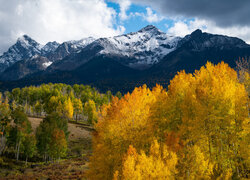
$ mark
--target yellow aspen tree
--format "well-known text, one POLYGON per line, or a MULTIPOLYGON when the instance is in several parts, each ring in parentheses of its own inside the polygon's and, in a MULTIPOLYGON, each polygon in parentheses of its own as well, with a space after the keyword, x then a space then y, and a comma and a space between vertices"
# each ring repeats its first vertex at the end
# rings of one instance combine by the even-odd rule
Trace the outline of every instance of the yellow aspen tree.
POLYGON ((64 102, 63 107, 63 113, 66 118, 70 119, 74 118, 73 117, 74 110, 72 102, 70 98, 69 98, 64 102))
POLYGON ((204 154, 202 153, 200 148, 196 145, 195 145, 191 147, 187 147, 186 149, 182 149, 180 153, 179 151, 179 162, 177 166, 178 168, 179 173, 177 177, 183 179, 194 179, 192 180, 199 179, 211 179, 213 174, 213 166, 212 162, 209 161, 209 158, 206 158, 204 154))
POLYGON ((102 108, 100 115, 101 115, 95 127, 97 132, 93 139, 93 155, 90 164, 90 170, 89 175, 90 179, 112 179, 116 170, 121 171, 122 167, 122 160, 124 155, 127 151, 129 145, 133 145, 136 149, 141 150, 149 150, 152 139, 151 132, 149 126, 150 123, 148 118, 150 113, 150 109, 151 105, 155 100, 162 88, 158 87, 160 90, 155 89, 152 91, 144 85, 143 87, 135 88, 135 90, 131 93, 126 94, 123 98, 119 99, 116 97, 114 97, 111 103, 102 108))
POLYGON ((162 148, 156 140, 151 144, 149 155, 147 155, 143 150, 139 155, 136 151, 132 146, 129 146, 128 152, 124 162, 123 165, 122 173, 123 175, 121 179, 128 180, 132 180, 155 179, 160 180, 171 179, 175 179, 175 176, 177 173, 176 165, 178 160, 177 155, 173 152, 169 151, 166 145, 165 144, 162 148))

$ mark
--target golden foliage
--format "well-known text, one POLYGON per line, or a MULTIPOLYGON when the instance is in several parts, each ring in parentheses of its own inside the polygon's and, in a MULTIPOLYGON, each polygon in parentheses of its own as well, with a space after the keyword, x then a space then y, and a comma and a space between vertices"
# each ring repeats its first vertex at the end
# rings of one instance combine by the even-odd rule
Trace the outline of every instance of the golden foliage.
POLYGON ((131 146, 130 145, 127 154, 127 156, 123 164, 123 170, 122 168, 123 175, 121 179, 128 180, 134 180, 155 179, 163 180, 168 179, 174 179, 176 174, 177 174, 177 171, 175 167, 178 161, 177 156, 174 152, 169 151, 166 145, 165 144, 162 148, 160 146, 156 140, 151 144, 149 155, 148 155, 143 151, 142 150, 140 154, 137 154, 136 150, 131 146))
POLYGON ((152 91, 145 86, 137 88, 131 93, 126 94, 122 99, 114 98, 111 103, 103 107, 100 112, 101 115, 96 125, 95 125, 97 132, 93 140, 93 156, 91 160, 89 175, 90 179, 165 179, 170 179, 177 177, 184 179, 194 179, 229 178, 233 176, 240 178, 247 177, 247 170, 249 166, 249 110, 248 106, 249 102, 249 98, 244 84, 240 83, 237 77, 237 73, 224 62, 214 65, 208 62, 206 66, 197 71, 193 74, 187 74, 183 71, 178 73, 171 81, 167 92, 157 85, 152 91), (164 153, 174 153, 178 158, 177 167, 174 160, 168 162, 162 157, 164 153), (128 153, 125 162, 123 157, 126 152, 128 153), (171 168, 175 168, 174 173, 169 173, 171 168), (154 136, 157 140, 152 143, 154 136))

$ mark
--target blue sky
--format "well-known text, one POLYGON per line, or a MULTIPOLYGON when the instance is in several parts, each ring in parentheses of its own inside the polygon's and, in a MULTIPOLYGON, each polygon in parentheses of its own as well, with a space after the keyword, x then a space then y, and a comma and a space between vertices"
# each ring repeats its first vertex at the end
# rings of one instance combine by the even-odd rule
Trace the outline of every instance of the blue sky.
MULTIPOLYGON (((120 15, 116 16, 117 24, 125 27, 125 33, 135 32, 148 25, 154 25, 161 30, 165 32, 171 27, 174 25, 174 20, 168 19, 167 17, 163 17, 158 20, 160 21, 153 21, 155 22, 147 21, 144 17, 137 15, 133 15, 136 14, 144 14, 145 16, 147 15, 147 11, 146 8, 150 8, 153 12, 154 15, 155 13, 158 17, 162 16, 150 7, 148 6, 144 6, 133 4, 131 4, 129 8, 126 12, 128 16, 131 15, 128 19, 124 20, 121 20, 120 15)), ((112 8, 117 12, 117 14, 121 13, 119 4, 114 2, 106 1, 107 5, 112 8)))

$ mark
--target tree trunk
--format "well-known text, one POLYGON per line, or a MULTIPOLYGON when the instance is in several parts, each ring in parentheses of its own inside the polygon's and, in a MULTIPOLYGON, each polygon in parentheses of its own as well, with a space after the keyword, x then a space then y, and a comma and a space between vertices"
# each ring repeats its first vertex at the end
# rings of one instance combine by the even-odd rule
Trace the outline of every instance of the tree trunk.
POLYGON ((26 156, 26 160, 25 165, 27 165, 28 156, 26 156))
POLYGON ((18 162, 19 158, 19 154, 21 141, 19 141, 18 146, 17 155, 16 159, 18 162))
POLYGON ((15 159, 17 157, 17 153, 18 143, 16 141, 15 152, 15 159))

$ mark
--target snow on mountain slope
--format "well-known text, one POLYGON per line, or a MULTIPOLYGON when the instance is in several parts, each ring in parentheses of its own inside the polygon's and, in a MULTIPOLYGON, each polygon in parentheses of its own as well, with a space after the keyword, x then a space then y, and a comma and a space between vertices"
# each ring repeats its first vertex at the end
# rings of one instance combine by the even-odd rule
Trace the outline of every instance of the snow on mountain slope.
POLYGON ((96 40, 96 39, 92 37, 87 37, 89 38, 84 38, 80 40, 77 40, 67 41, 68 45, 69 43, 71 47, 77 50, 79 50, 85 47, 91 43, 96 40))
POLYGON ((52 52, 47 54, 46 56, 53 62, 61 60, 72 53, 76 53, 79 52, 88 45, 92 43, 95 39, 91 37, 87 37, 89 38, 84 38, 80 40, 76 40, 68 41, 64 42, 57 47, 56 50, 52 51, 52 52))
POLYGON ((19 37, 14 45, 9 48, 7 52, 4 52, 2 56, 0 56, 0 72, 2 72, 7 68, 19 61, 24 60, 26 60, 38 55, 45 55, 50 52, 55 50, 58 46, 59 44, 56 42, 48 42, 45 46, 40 44, 28 36, 26 35, 22 35, 24 36, 19 37))
MULTIPOLYGON (((3 54, 0 58, 0 72, 2 72, 7 68, 19 61, 23 60, 32 59, 33 56, 38 55, 47 57, 51 62, 62 59, 63 58, 70 53, 79 51, 87 45, 94 41, 95 39, 91 37, 82 39, 77 41, 74 40, 63 43, 61 45, 55 41, 51 42, 49 42, 45 45, 42 45, 37 42, 28 36, 26 35, 21 36, 23 37, 18 38, 15 44, 9 48, 7 52, 3 53, 3 54)), ((45 65, 48 67, 48 64, 45 65)))
POLYGON ((117 37, 104 38, 98 39, 96 43, 98 43, 102 45, 104 49, 100 53, 100 54, 120 56, 124 56, 130 58, 135 59, 135 61, 132 61, 125 65, 132 67, 137 68, 142 65, 152 65, 156 63, 166 55, 176 49, 178 43, 181 39, 180 37, 176 37, 170 36, 165 33, 158 30, 155 26, 149 25, 137 32, 124 35, 116 36, 117 37))
POLYGON ((8 67, 18 61, 29 58, 35 55, 36 54, 40 54, 41 50, 43 46, 32 39, 29 36, 25 35, 21 37, 20 37, 14 45, 9 48, 7 52, 3 53, 2 57, 1 55, 0 58, 0 72, 1 72, 8 67))
POLYGON ((49 42, 45 45, 43 46, 41 50, 41 54, 44 55, 49 54, 47 53, 52 52, 56 50, 60 44, 55 41, 51 42, 49 42))

